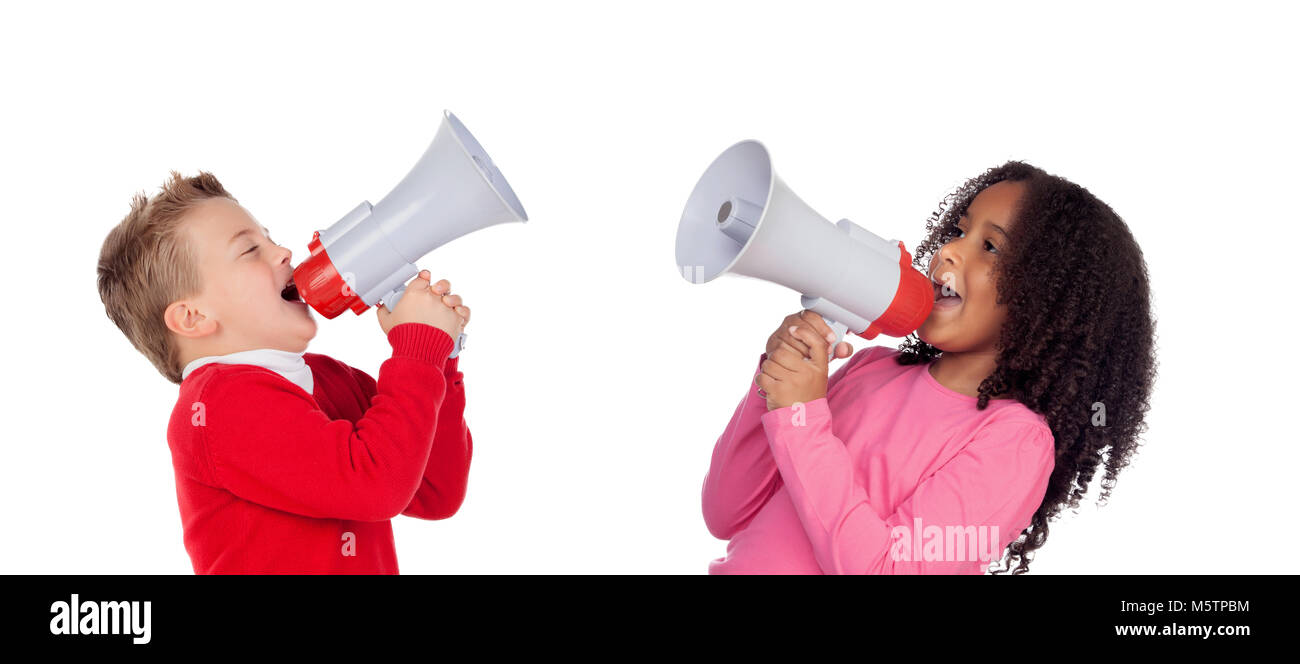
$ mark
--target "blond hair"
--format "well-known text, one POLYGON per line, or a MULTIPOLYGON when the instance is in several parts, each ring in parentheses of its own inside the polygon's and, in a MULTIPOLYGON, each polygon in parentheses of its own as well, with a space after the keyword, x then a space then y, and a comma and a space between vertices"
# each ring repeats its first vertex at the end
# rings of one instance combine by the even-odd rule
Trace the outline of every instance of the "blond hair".
POLYGON ((164 312, 171 303, 199 292, 201 286, 195 254, 180 224, 186 214, 204 200, 223 197, 237 202, 211 173, 201 171, 197 177, 184 177, 172 170, 160 193, 147 200, 143 192, 134 194, 130 210, 120 223, 109 232, 102 246, 98 263, 98 290, 108 316, 134 345, 169 381, 179 384, 181 380, 179 349, 174 336, 165 323, 164 312))

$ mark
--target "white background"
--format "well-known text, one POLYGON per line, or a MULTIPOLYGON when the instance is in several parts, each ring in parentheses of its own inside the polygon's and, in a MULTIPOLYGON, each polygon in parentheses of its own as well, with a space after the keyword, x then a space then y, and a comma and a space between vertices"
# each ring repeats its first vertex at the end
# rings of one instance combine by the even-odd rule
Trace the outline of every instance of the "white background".
MULTIPOLYGON (((1284 3, 1087 3, 574 3, 7 3, 1 11, 3 243, 4 447, 0 467, 0 572, 189 572, 164 428, 177 393, 107 320, 96 291, 94 267, 103 236, 127 212, 132 192, 155 193, 169 170, 210 170, 300 261, 312 231, 326 227, 364 199, 377 203, 421 156, 447 107, 469 126, 513 185, 531 218, 466 236, 426 257, 420 265, 449 278, 475 312, 463 361, 475 447, 467 500, 449 521, 394 520, 402 572, 702 572, 726 550, 703 526, 699 492, 714 443, 742 395, 767 336, 798 304, 797 293, 743 277, 691 285, 677 273, 672 246, 682 204, 709 161, 737 139, 761 138, 792 189, 829 218, 845 217, 914 248, 939 200, 962 181, 1009 158, 1023 159, 1089 188, 1124 217, 1144 250, 1155 290, 1160 370, 1144 446, 1101 510, 1091 500, 1056 523, 1031 568, 1036 573, 1297 571, 1295 392, 1293 255, 1297 138, 1295 11, 1284 3)), ((320 322, 312 348, 374 373, 389 350, 371 312, 320 322)))

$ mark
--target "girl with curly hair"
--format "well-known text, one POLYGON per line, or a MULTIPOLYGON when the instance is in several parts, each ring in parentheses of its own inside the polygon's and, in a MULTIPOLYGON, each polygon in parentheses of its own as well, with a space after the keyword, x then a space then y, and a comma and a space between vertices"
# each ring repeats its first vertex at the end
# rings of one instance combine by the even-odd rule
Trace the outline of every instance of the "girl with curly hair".
POLYGON ((835 336, 817 314, 805 311, 790 315, 770 337, 751 386, 716 445, 702 491, 704 517, 711 534, 729 540, 726 556, 710 562, 709 573, 983 573, 1027 573, 1032 552, 1045 544, 1049 521, 1067 506, 1075 509, 1103 465, 1101 505, 1137 448, 1156 370, 1148 275, 1141 251, 1121 217, 1084 188, 1021 161, 1010 161, 971 179, 945 199, 927 222, 928 237, 916 247, 914 263, 934 280, 936 301, 928 319, 897 348, 869 347, 855 354, 846 342, 830 349, 835 336), (828 378, 829 358, 853 357, 828 378))

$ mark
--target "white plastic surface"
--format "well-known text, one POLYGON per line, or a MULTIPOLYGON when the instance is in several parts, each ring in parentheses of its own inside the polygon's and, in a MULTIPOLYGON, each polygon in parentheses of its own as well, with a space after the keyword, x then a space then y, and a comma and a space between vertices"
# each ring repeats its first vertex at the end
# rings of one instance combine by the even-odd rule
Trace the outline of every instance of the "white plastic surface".
POLYGON ((495 224, 527 221, 527 216, 515 193, 483 148, 453 114, 446 110, 438 132, 414 168, 375 206, 365 201, 319 235, 338 273, 351 275, 350 285, 367 305, 374 306, 387 294, 398 289, 418 273, 415 263, 433 250, 461 236, 495 224))
POLYGON ((684 278, 695 283, 705 283, 724 273, 733 273, 782 284, 810 298, 823 298, 845 311, 839 318, 851 327, 859 320, 872 321, 884 313, 896 294, 901 277, 896 245, 891 253, 884 240, 850 222, 834 225, 795 195, 775 173, 767 149, 757 140, 739 142, 722 153, 707 169, 688 198, 676 235, 676 260, 684 278), (725 203, 738 199, 757 205, 761 213, 747 242, 742 243, 720 229, 719 219, 725 203))

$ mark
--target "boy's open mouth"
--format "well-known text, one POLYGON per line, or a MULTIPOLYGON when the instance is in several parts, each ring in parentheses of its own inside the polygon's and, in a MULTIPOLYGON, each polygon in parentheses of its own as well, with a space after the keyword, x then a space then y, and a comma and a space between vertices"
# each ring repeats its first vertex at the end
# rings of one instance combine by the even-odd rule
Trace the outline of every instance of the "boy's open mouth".
POLYGON ((297 289, 296 284, 291 278, 287 285, 282 289, 281 294, 282 299, 291 302, 302 303, 303 301, 300 296, 297 289))

